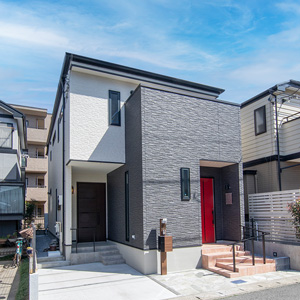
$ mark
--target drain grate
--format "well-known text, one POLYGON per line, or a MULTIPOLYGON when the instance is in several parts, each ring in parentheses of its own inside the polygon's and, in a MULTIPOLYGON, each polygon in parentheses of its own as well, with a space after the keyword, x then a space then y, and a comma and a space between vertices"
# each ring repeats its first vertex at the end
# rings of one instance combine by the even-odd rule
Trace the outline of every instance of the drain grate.
POLYGON ((233 281, 230 281, 235 284, 240 284, 248 282, 244 280, 237 280, 233 281))

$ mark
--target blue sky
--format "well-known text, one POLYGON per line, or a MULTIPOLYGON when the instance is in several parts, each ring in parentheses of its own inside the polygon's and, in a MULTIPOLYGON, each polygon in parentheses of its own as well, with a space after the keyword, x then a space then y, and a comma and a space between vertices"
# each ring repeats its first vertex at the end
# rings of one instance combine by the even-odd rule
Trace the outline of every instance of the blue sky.
POLYGON ((65 51, 70 52, 201 83, 226 89, 219 99, 240 103, 259 93, 275 84, 291 79, 300 80, 300 1, 252 0, 237 1, 221 0, 145 0, 51 1, 0 1, 0 99, 6 102, 47 108, 51 113, 65 51))

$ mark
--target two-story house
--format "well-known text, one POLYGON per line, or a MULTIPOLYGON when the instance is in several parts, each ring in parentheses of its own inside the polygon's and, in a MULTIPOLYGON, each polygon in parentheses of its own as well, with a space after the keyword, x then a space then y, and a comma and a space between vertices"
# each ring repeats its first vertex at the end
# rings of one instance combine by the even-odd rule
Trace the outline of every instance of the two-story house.
POLYGON ((25 167, 24 160, 22 156, 23 152, 26 148, 26 137, 25 118, 23 114, 9 105, 0 100, 0 236, 5 236, 19 230, 21 221, 23 218, 25 205, 24 194, 25 167))
POLYGON ((47 193, 48 191, 47 187, 48 181, 48 162, 46 152, 46 143, 51 120, 51 114, 47 113, 47 109, 34 107, 15 105, 11 105, 24 114, 26 118, 27 138, 28 155, 26 168, 25 169, 25 177, 26 189, 25 202, 32 202, 35 204, 34 219, 36 226, 40 229, 47 228, 48 224, 48 197, 47 193))
POLYGON ((291 80, 286 82, 278 84, 266 90, 241 104, 242 148, 243 158, 245 194, 245 206, 246 218, 248 209, 247 198, 248 194, 287 190, 300 188, 300 81, 291 80))
POLYGON ((191 269, 201 265, 201 251, 203 243, 213 243, 219 240, 238 240, 241 236, 240 224, 244 222, 240 124, 240 105, 219 100, 222 89, 67 53, 63 65, 56 96, 48 139, 49 181, 48 185, 49 201, 49 230, 55 234, 54 226, 57 221, 62 223, 60 238, 62 245, 61 251, 68 261, 72 256, 72 242, 79 242, 106 241, 116 244, 127 263, 145 274, 156 273, 159 258, 157 241, 160 219, 167 218, 167 234, 173 237, 173 251, 168 254, 168 269, 173 270, 191 269))

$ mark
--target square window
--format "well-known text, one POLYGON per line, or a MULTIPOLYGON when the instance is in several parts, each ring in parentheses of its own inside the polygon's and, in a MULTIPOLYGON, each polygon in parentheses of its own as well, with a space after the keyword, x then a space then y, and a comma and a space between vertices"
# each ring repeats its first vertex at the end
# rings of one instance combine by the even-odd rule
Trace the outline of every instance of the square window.
POLYGON ((255 130, 255 135, 258 135, 266 132, 267 131, 266 124, 266 113, 265 106, 263 106, 259 108, 255 110, 254 111, 255 130))
POLYGON ((111 125, 120 126, 121 124, 120 104, 120 92, 110 90, 109 93, 109 124, 111 125))
POLYGON ((182 168, 180 169, 181 185, 181 200, 190 200, 190 169, 188 168, 182 168))

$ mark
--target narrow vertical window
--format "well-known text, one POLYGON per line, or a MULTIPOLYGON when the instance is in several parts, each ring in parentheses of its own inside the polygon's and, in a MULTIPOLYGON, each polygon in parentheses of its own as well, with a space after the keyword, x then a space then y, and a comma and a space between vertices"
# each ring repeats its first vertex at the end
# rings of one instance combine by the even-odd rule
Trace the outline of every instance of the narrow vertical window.
POLYGON ((266 115, 265 106, 263 106, 259 108, 255 110, 254 111, 255 130, 255 135, 258 135, 266 132, 267 131, 266 124, 266 115))
POLYGON ((180 169, 181 185, 181 199, 184 200, 190 200, 190 169, 188 168, 182 168, 180 169))
POLYGON ((126 237, 126 241, 129 241, 129 174, 127 170, 125 173, 125 227, 126 237))
POLYGON ((120 105, 120 92, 110 90, 109 93, 109 124, 111 125, 120 126, 121 124, 120 105))

